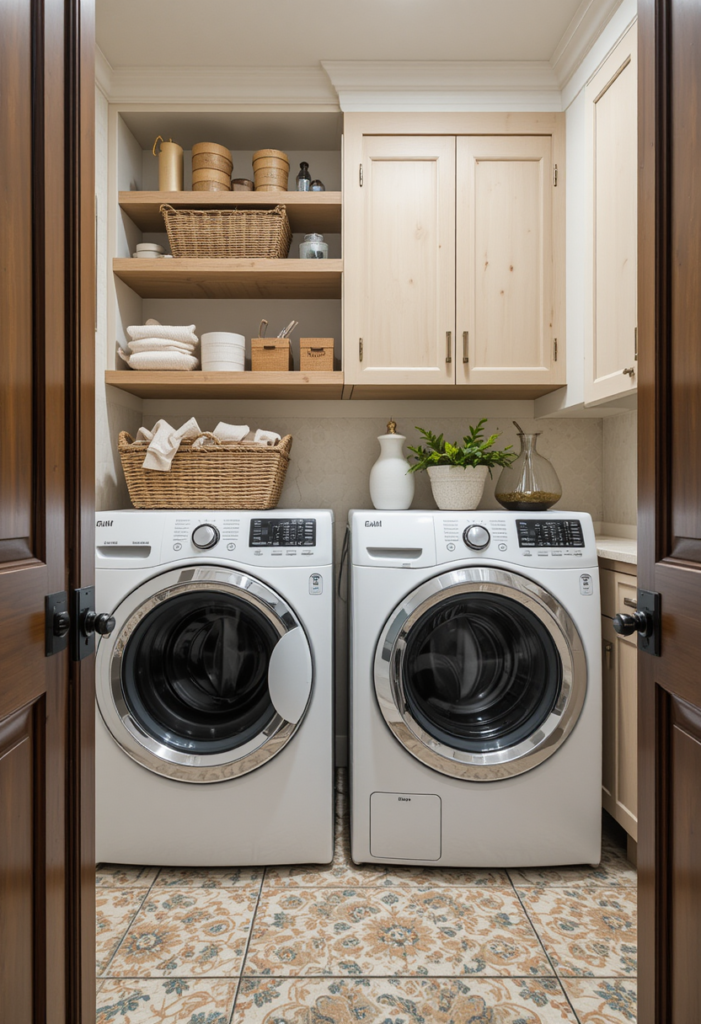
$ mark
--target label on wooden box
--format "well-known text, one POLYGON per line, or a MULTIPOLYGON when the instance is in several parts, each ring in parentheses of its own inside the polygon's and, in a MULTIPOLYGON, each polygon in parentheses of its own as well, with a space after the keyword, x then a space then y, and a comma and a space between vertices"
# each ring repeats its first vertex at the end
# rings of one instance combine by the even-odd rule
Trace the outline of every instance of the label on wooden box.
POLYGON ((265 338, 252 338, 251 343, 251 365, 252 371, 269 371, 273 372, 288 371, 292 369, 292 357, 289 339, 265 338))
POLYGON ((334 365, 334 338, 300 338, 300 371, 333 371, 334 365))

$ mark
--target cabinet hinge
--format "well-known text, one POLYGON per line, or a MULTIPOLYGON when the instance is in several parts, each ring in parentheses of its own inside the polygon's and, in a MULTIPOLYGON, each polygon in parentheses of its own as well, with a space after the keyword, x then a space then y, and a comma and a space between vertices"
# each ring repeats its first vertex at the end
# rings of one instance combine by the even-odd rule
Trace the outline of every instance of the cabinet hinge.
POLYGON ((553 342, 553 357, 554 361, 557 361, 558 357, 558 342, 556 337, 553 342))
POLYGON ((359 339, 359 361, 362 362, 363 360, 363 338, 359 339))
POLYGON ((363 188, 363 166, 361 163, 359 166, 359 186, 363 188))
POLYGON ((553 186, 557 188, 558 182, 558 166, 559 165, 555 164, 553 170, 553 186))

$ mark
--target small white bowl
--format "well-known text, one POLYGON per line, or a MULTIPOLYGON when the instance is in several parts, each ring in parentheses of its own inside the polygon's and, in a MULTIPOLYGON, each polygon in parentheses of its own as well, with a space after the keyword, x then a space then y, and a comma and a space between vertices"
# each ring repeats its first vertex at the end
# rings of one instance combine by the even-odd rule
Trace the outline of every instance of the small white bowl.
POLYGON ((150 250, 144 251, 137 251, 132 254, 133 258, 146 259, 159 259, 164 258, 163 254, 150 250))
POLYGON ((156 252, 160 254, 164 254, 164 249, 161 245, 156 243, 143 242, 136 244, 136 252, 147 251, 151 251, 156 252))

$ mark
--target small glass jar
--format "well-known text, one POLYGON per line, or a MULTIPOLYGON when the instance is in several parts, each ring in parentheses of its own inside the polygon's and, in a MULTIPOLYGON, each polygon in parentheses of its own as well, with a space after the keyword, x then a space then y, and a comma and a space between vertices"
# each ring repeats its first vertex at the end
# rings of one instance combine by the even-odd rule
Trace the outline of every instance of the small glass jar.
POLYGON ((313 233, 305 235, 305 240, 299 245, 299 253, 300 259, 328 259, 328 244, 324 242, 322 234, 313 233))
POLYGON ((562 487, 552 464, 537 452, 536 448, 538 433, 525 433, 519 429, 520 452, 515 461, 501 471, 495 490, 495 496, 502 506, 509 510, 522 512, 529 511, 546 511, 562 497, 562 487))
POLYGON ((311 182, 310 191, 314 192, 318 192, 325 191, 325 186, 323 182, 319 179, 315 179, 311 182))

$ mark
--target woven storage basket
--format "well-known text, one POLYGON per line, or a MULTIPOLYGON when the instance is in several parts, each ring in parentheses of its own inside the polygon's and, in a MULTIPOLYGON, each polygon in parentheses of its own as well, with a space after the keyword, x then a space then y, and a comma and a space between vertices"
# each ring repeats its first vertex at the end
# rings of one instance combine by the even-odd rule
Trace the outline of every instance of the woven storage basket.
POLYGON ((143 469, 143 461, 150 442, 133 440, 124 430, 119 436, 118 447, 131 501, 136 509, 245 509, 262 510, 276 507, 284 484, 293 438, 288 434, 275 445, 267 447, 246 442, 224 446, 219 444, 193 450, 193 441, 184 441, 175 455, 169 473, 143 469))
POLYGON ((289 252, 292 236, 285 206, 277 206, 271 209, 257 210, 242 208, 205 210, 191 209, 176 209, 164 203, 160 208, 164 219, 173 256, 177 258, 286 258, 289 252))

